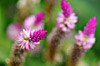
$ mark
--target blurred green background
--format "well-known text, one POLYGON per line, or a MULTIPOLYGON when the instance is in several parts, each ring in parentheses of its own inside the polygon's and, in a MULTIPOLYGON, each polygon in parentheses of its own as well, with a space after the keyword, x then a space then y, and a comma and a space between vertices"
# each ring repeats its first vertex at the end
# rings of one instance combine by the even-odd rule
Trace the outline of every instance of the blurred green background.
MULTIPOLYGON (((84 55, 84 59, 89 65, 87 66, 97 66, 98 63, 100 59, 100 37, 99 39, 100 35, 100 0, 67 0, 71 5, 74 10, 74 11, 78 17, 78 22, 76 23, 76 27, 75 29, 77 34, 78 30, 83 30, 84 25, 85 26, 89 19, 95 15, 97 16, 97 24, 95 36, 96 38, 96 42, 90 50, 86 52, 85 57, 84 55)), ((16 10, 16 2, 17 4, 18 0, 0 0, 0 66, 7 66, 6 62, 7 58, 9 58, 13 43, 7 36, 6 32, 8 25, 14 22, 15 20, 16 22, 16 20, 15 16, 17 11, 16 10)), ((24 66, 51 66, 53 65, 46 64, 42 57, 43 53, 40 53, 42 54, 37 57, 34 57, 30 54, 28 54, 28 58, 27 56, 24 66)), ((53 20, 54 18, 54 21, 50 26, 46 26, 47 23, 46 22, 45 20, 45 29, 49 32, 51 31, 56 24, 56 21, 57 15, 60 11, 61 12, 60 0, 58 0, 58 2, 55 8, 54 16, 53 20)), ((44 2, 47 0, 41 0, 40 4, 38 4, 37 8, 34 9, 33 14, 35 14, 40 11, 44 11, 44 6, 43 8, 44 2)), ((63 64, 57 66, 64 66, 64 62, 63 64)), ((46 42, 45 44, 45 40, 43 42, 45 47, 46 42)), ((50 23, 49 21, 48 23, 50 23)))

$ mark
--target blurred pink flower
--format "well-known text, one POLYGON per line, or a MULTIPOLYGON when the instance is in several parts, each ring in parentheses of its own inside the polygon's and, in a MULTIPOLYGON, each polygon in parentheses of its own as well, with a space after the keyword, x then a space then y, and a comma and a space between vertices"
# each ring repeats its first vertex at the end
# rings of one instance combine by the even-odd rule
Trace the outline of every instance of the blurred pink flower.
POLYGON ((60 14, 59 12, 58 17, 56 20, 58 24, 63 23, 63 22, 65 18, 63 14, 61 12, 60 14))
POLYGON ((90 19, 86 27, 84 27, 84 32, 83 30, 84 35, 89 36, 87 37, 91 37, 94 36, 95 30, 96 24, 97 26, 97 20, 95 15, 94 17, 90 19))
POLYGON ((61 6, 64 16, 68 18, 72 13, 73 10, 70 5, 66 0, 62 0, 61 5, 61 6))
POLYGON ((77 21, 78 17, 74 15, 76 14, 73 12, 73 10, 70 5, 66 0, 62 0, 61 5, 62 11, 63 12, 58 14, 58 18, 56 20, 60 28, 65 32, 70 32, 70 29, 74 29, 75 28, 75 24, 77 21))
POLYGON ((34 27, 35 19, 36 21, 35 16, 29 16, 29 17, 25 19, 24 23, 24 27, 25 29, 29 29, 34 27))
POLYGON ((79 35, 77 35, 75 36, 76 40, 76 44, 80 46, 84 46, 82 47, 86 50, 90 49, 95 42, 95 38, 94 35, 97 22, 96 17, 95 15, 93 18, 91 18, 87 24, 86 28, 85 26, 83 33, 82 31, 79 31, 79 35))
POLYGON ((35 17, 36 17, 35 25, 36 24, 37 25, 43 21, 44 17, 44 12, 41 12, 37 13, 35 17))
POLYGON ((68 18, 64 17, 65 16, 61 13, 60 12, 57 19, 57 23, 58 23, 60 28, 62 28, 62 30, 66 32, 66 31, 69 32, 71 30, 69 29, 74 29, 75 27, 75 23, 76 23, 78 18, 77 17, 76 15, 75 17, 75 13, 72 13, 68 18), (63 25, 63 26, 62 27, 62 25, 63 25))
POLYGON ((16 40, 16 39, 19 34, 21 29, 21 25, 17 22, 14 23, 9 25, 7 29, 7 33, 8 37, 12 40, 16 40))
POLYGON ((100 62, 99 60, 98 66, 100 66, 100 62))
POLYGON ((24 28, 22 33, 21 31, 21 34, 18 39, 18 47, 19 45, 22 49, 31 50, 29 49, 34 49, 35 48, 35 44, 39 44, 40 42, 38 41, 43 40, 43 36, 44 38, 47 32, 46 30, 36 30, 38 31, 32 30, 24 30, 24 28))
POLYGON ((24 23, 24 28, 27 29, 33 29, 38 30, 39 29, 43 29, 44 23, 43 25, 44 13, 42 12, 37 13, 35 16, 30 16, 27 18, 26 19, 24 23))

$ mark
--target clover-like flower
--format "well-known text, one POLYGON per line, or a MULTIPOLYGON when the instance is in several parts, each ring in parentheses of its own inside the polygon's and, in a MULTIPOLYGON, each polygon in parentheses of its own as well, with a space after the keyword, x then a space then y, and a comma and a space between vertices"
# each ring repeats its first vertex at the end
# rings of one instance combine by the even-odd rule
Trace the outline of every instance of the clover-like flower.
POLYGON ((44 14, 43 12, 41 12, 37 13, 34 17, 34 15, 30 16, 27 18, 26 19, 24 23, 24 28, 27 29, 38 29, 36 30, 41 29, 43 28, 43 24, 44 14))
POLYGON ((38 31, 32 30, 24 30, 23 28, 23 32, 21 34, 18 39, 18 45, 20 48, 28 50, 33 49, 35 48, 35 44, 39 44, 40 42, 38 41, 43 40, 43 36, 44 38, 47 32, 46 30, 36 30, 38 31))
POLYGON ((70 5, 66 0, 62 0, 61 5, 62 11, 65 17, 69 17, 71 14, 73 10, 70 5))
POLYGON ((9 25, 7 29, 7 33, 8 37, 12 40, 16 40, 17 37, 20 33, 21 29, 21 25, 17 22, 14 23, 9 25))
POLYGON ((94 18, 91 18, 87 24, 86 28, 85 26, 83 33, 82 31, 79 31, 79 35, 77 35, 75 36, 76 40, 76 44, 83 47, 86 51, 87 50, 92 47, 92 46, 95 42, 95 37, 94 36, 95 30, 97 23, 96 16, 92 17, 94 18))
POLYGON ((71 10, 73 10, 70 5, 66 0, 62 0, 61 5, 62 9, 62 13, 59 13, 58 16, 57 20, 56 20, 59 25, 59 26, 63 31, 68 32, 71 30, 69 29, 74 29, 75 28, 75 24, 77 21, 77 16, 75 16, 75 13, 71 10))

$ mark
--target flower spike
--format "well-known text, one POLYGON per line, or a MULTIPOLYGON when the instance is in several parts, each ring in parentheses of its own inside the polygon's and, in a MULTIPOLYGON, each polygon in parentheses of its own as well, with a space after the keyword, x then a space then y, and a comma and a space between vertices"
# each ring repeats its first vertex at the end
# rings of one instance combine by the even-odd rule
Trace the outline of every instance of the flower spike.
POLYGON ((84 32, 83 30, 84 35, 89 36, 87 37, 91 37, 92 34, 93 36, 95 32, 95 28, 97 24, 96 16, 92 17, 94 18, 91 18, 86 26, 85 28, 84 26, 84 32))
POLYGON ((47 33, 47 31, 45 30, 36 30, 38 31, 32 30, 23 30, 23 31, 19 37, 18 40, 19 44, 17 45, 19 46, 23 49, 30 50, 35 48, 35 44, 39 44, 40 42, 38 41, 43 40, 43 36, 44 38, 47 33))
POLYGON ((66 37, 66 35, 70 33, 72 29, 76 28, 75 27, 75 23, 77 22, 77 16, 75 16, 75 12, 74 14, 73 10, 70 5, 66 0, 62 0, 61 3, 62 12, 58 14, 58 16, 56 20, 57 21, 57 25, 55 27, 52 31, 48 38, 47 42, 48 42, 47 58, 47 60, 52 61, 50 62, 54 61, 54 58, 59 46, 64 38, 66 37))
POLYGON ((70 5, 66 0, 62 0, 61 5, 62 10, 65 17, 69 17, 71 14, 73 10, 70 5))
POLYGON ((44 17, 44 12, 40 12, 36 14, 36 19, 35 24, 38 24, 43 21, 44 17))
POLYGON ((21 26, 19 22, 15 22, 15 23, 9 25, 7 29, 7 34, 10 39, 14 41, 15 41, 17 37, 20 33, 21 29, 21 26))
POLYGON ((34 16, 35 15, 30 16, 27 18, 26 19, 24 23, 24 28, 27 29, 35 29, 36 30, 43 29, 44 24, 43 23, 44 16, 44 12, 40 12, 38 13, 34 16))
POLYGON ((77 19, 77 15, 76 17, 74 12, 73 11, 73 10, 70 5, 66 0, 62 0, 61 3, 62 13, 59 13, 58 16, 57 20, 56 20, 59 25, 59 26, 62 30, 62 31, 66 32, 70 32, 70 30, 75 28, 75 22, 76 24, 78 17, 77 19))
POLYGON ((94 36, 95 30, 97 23, 96 16, 94 16, 94 17, 90 19, 83 31, 80 31, 79 29, 79 35, 77 35, 75 36, 76 40, 73 50, 68 60, 68 64, 67 62, 68 66, 76 66, 78 62, 85 53, 86 51, 90 49, 95 42, 95 37, 94 36))
POLYGON ((80 46, 83 46, 84 49, 87 50, 92 47, 92 46, 95 42, 95 37, 94 36, 95 30, 97 23, 96 16, 92 17, 94 18, 91 18, 84 29, 83 33, 82 31, 79 31, 79 35, 77 35, 75 36, 76 40, 76 44, 80 46))

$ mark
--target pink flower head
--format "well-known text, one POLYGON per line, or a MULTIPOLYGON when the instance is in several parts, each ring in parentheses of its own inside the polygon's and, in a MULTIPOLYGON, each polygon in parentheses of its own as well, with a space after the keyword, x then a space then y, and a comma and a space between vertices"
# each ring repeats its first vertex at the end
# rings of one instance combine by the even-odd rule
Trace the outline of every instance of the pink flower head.
POLYGON ((86 27, 85 27, 83 32, 81 31, 79 31, 79 35, 77 35, 75 36, 76 40, 76 44, 80 46, 84 46, 82 47, 86 50, 90 49, 95 42, 94 31, 95 33, 96 23, 96 16, 94 16, 94 17, 90 19, 86 27))
POLYGON ((30 49, 34 49, 35 48, 35 44, 39 44, 40 42, 38 41, 43 40, 43 36, 44 38, 47 32, 46 30, 36 30, 38 31, 32 30, 24 30, 23 28, 23 31, 19 37, 18 40, 19 44, 17 45, 19 46, 23 49, 30 50, 30 49))
POLYGON ((43 36, 44 38, 47 33, 47 31, 45 30, 37 30, 39 31, 35 31, 31 33, 30 34, 31 39, 30 39, 33 43, 36 42, 40 42, 38 41, 43 40, 43 36))
POLYGON ((36 24, 38 24, 42 22, 44 18, 44 12, 41 12, 37 13, 35 17, 36 17, 35 25, 36 24))
POLYGON ((62 0, 61 5, 61 6, 63 13, 59 13, 58 18, 56 20, 59 26, 62 30, 62 31, 66 32, 70 32, 70 30, 75 28, 75 24, 77 21, 77 16, 75 16, 75 12, 74 14, 73 10, 70 5, 66 0, 62 0))
POLYGON ((29 29, 33 28, 36 18, 35 20, 35 16, 29 16, 29 17, 25 19, 24 23, 24 27, 25 29, 29 29))
POLYGON ((36 30, 41 29, 42 29, 44 24, 43 24, 42 20, 43 22, 44 17, 44 13, 42 12, 37 13, 35 16, 30 16, 27 18, 26 19, 24 23, 24 28, 27 29, 38 29, 36 30))
POLYGON ((70 5, 66 0, 62 0, 61 5, 62 10, 65 17, 69 17, 71 14, 73 10, 70 5))
POLYGON ((84 32, 83 30, 84 35, 89 36, 87 37, 91 37, 91 34, 93 36, 95 32, 96 24, 97 26, 97 20, 95 15, 94 17, 90 19, 86 26, 85 28, 84 26, 84 32))
POLYGON ((21 25, 17 22, 14 23, 9 25, 7 29, 7 33, 8 37, 12 40, 16 40, 16 39, 19 34, 21 29, 21 25))
POLYGON ((75 24, 77 21, 77 16, 75 16, 75 13, 72 13, 68 18, 64 17, 64 16, 61 12, 58 16, 57 20, 56 20, 59 25, 59 26, 62 30, 66 32, 66 31, 69 32, 71 30, 69 29, 74 29, 75 28, 75 24))
POLYGON ((60 14, 59 12, 58 17, 56 20, 58 24, 63 23, 63 22, 65 18, 63 14, 61 12, 60 14))

